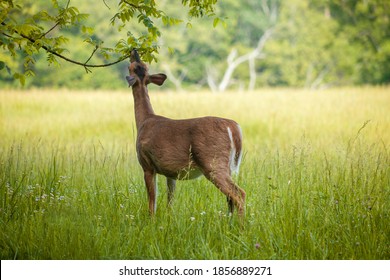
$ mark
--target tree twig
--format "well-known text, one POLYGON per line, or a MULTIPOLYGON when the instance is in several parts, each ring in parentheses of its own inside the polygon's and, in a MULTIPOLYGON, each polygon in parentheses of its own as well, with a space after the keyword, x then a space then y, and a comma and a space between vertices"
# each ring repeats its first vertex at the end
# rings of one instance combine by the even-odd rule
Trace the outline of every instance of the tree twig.
POLYGON ((103 0, 103 2, 108 9, 111 10, 111 9, 108 5, 105 0, 103 0))
POLYGON ((40 39, 44 37, 47 37, 45 36, 49 33, 60 24, 59 23, 58 21, 56 24, 45 33, 44 33, 39 37, 40 39))
MULTIPOLYGON (((94 49, 89 58, 88 58, 84 64, 87 64, 93 56, 98 49, 99 47, 97 44, 94 49)), ((84 66, 85 69, 87 73, 91 72, 92 71, 87 68, 89 67, 84 66)))
MULTIPOLYGON (((121 62, 130 57, 130 55, 123 56, 116 61, 110 63, 102 64, 88 64, 89 61, 97 49, 95 47, 95 49, 89 59, 84 63, 74 60, 63 55, 55 51, 44 45, 40 46, 47 52, 52 54, 68 62, 78 65, 83 66, 85 69, 89 68, 100 68, 111 66, 121 62)), ((36 41, 35 39, 14 30, 15 33, 34 44, 36 41)), ((3 26, 7 26, 7 24, 3 22, 1 23, 3 26)), ((12 37, 10 35, 3 33, 3 34, 8 37, 12 37)), ((90 70, 88 69, 87 72, 89 71, 90 73, 90 70)))

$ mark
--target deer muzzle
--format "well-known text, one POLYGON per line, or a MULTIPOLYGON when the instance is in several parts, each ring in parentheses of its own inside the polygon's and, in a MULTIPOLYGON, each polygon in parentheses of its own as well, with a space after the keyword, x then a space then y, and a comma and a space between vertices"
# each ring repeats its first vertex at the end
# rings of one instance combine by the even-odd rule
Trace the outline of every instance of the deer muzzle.
POLYGON ((136 62, 140 63, 141 61, 138 53, 136 49, 134 49, 131 51, 130 60, 131 64, 132 62, 136 62))

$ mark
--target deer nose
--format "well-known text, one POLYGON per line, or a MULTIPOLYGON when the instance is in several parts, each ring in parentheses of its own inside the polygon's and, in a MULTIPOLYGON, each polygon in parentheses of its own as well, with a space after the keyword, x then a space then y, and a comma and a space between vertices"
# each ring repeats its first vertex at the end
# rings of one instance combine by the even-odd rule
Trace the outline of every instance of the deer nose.
POLYGON ((130 58, 130 62, 138 62, 140 63, 141 61, 138 53, 136 49, 133 49, 131 52, 130 58))

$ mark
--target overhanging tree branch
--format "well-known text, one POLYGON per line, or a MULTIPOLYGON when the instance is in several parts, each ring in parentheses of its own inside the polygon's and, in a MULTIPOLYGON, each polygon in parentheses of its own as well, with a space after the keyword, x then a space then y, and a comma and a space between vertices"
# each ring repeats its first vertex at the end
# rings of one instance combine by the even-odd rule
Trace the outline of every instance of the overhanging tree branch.
MULTIPOLYGON (((147 62, 157 61, 156 54, 158 54, 158 41, 161 36, 160 27, 153 22, 159 18, 165 26, 180 24, 182 20, 168 15, 160 8, 156 1, 132 0, 119 0, 117 11, 110 21, 112 26, 117 26, 119 32, 123 30, 129 22, 141 25, 142 31, 136 30, 136 36, 130 31, 111 48, 104 47, 102 42, 97 42, 92 38, 96 36, 92 28, 83 25, 80 31, 71 30, 71 34, 87 33, 92 35, 83 42, 90 43, 93 47, 85 60, 77 58, 77 60, 67 56, 63 52, 68 49, 64 47, 70 35, 49 36, 53 31, 77 27, 86 20, 89 14, 81 13, 77 7, 70 5, 71 0, 61 1, 49 1, 33 5, 38 8, 38 12, 21 9, 23 5, 14 5, 14 0, 0 1, 0 36, 0 48, 14 59, 18 59, 22 61, 15 61, 14 70, 9 72, 15 79, 19 79, 24 86, 25 77, 35 75, 32 66, 35 62, 34 56, 42 50, 46 52, 49 64, 61 59, 70 63, 84 67, 87 72, 91 72, 90 68, 109 67, 129 58, 130 51, 136 47, 142 55, 142 59, 147 62), (92 58, 96 56, 100 54, 107 60, 117 59, 116 61, 100 64, 91 63, 92 58)), ((200 10, 205 11, 204 15, 215 17, 213 10, 217 0, 198 0, 196 1, 182 1, 182 6, 187 6, 190 10, 187 14, 193 17, 202 17, 204 14, 193 14, 193 10, 200 10)), ((7 66, 5 62, 0 61, 1 70, 7 66)), ((108 4, 103 0, 104 5, 109 8, 108 4)))
MULTIPOLYGON (((90 64, 88 63, 97 50, 99 46, 96 46, 91 55, 84 63, 74 60, 63 55, 49 48, 48 46, 42 45, 41 48, 45 50, 45 51, 54 55, 68 62, 78 65, 83 66, 86 70, 88 72, 92 72, 87 68, 99 68, 111 66, 121 62, 130 57, 130 55, 123 56, 117 60, 113 62, 104 64, 90 64)), ((34 44, 36 43, 36 39, 30 37, 26 35, 15 30, 14 31, 14 32, 23 38, 34 44)), ((7 26, 7 24, 3 22, 1 23, 3 26, 7 26)), ((4 34, 6 36, 11 37, 13 37, 7 34, 4 34)))

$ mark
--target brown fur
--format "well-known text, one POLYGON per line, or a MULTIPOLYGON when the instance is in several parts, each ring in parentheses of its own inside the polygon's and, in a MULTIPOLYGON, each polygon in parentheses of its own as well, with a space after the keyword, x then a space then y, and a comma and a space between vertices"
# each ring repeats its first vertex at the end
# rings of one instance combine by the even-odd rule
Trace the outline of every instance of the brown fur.
POLYGON ((203 174, 208 179, 227 196, 230 211, 232 213, 235 205, 240 215, 244 214, 245 192, 232 181, 230 165, 238 166, 242 150, 241 132, 238 124, 232 120, 214 117, 207 117, 179 120, 174 120, 155 114, 151 105, 148 93, 147 84, 152 83, 162 85, 167 77, 163 74, 149 75, 146 65, 134 58, 129 68, 130 75, 127 79, 133 91, 135 115, 137 130, 137 140, 136 147, 139 162, 144 172, 144 177, 149 199, 149 212, 154 215, 156 208, 156 173, 161 174, 167 177, 168 193, 168 204, 171 204, 177 179, 192 179, 203 174), (235 154, 231 156, 232 148, 234 148, 235 154), (228 131, 228 127, 231 132, 231 140, 228 131), (234 162, 231 162, 232 157, 234 162))

